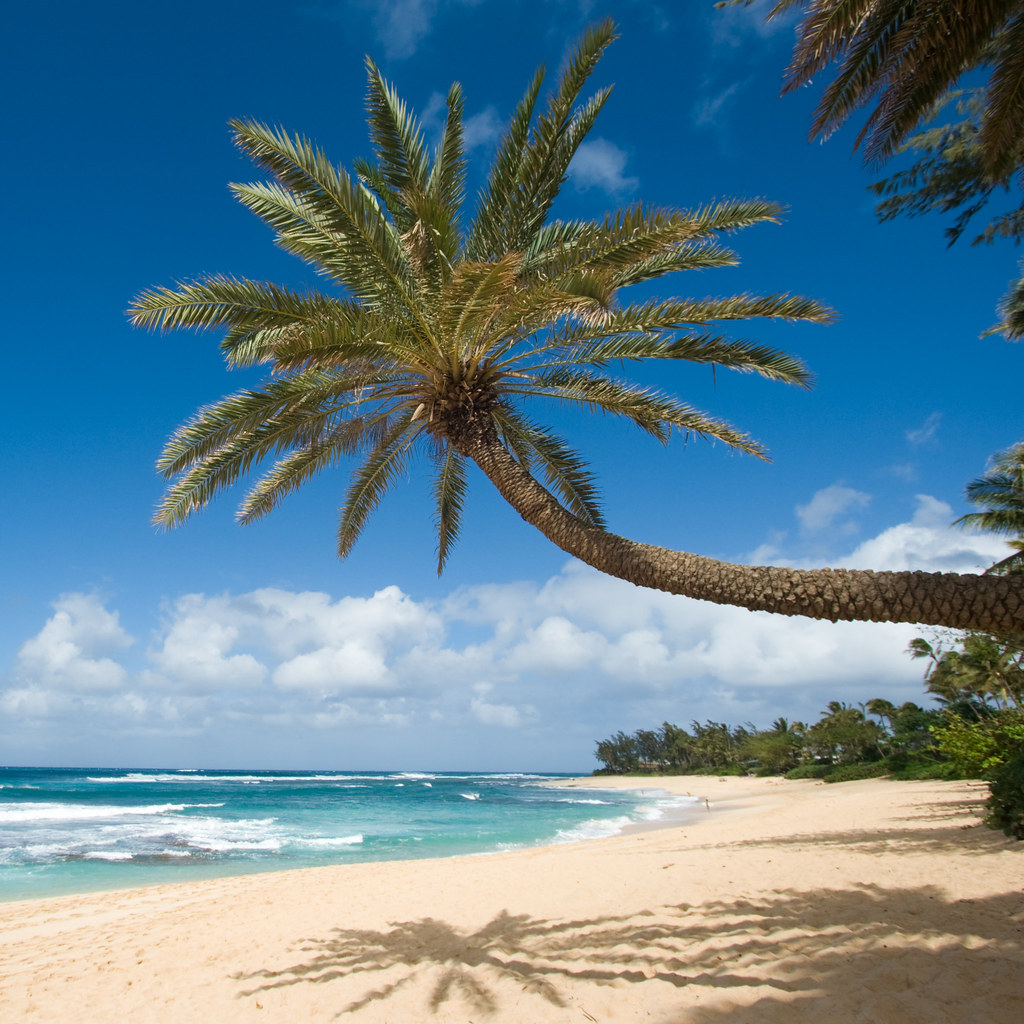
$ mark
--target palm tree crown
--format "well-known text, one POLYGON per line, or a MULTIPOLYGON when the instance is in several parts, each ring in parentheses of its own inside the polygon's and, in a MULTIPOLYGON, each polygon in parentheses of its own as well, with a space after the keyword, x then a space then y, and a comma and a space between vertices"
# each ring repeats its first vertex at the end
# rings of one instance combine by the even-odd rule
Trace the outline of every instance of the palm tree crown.
POLYGON ((543 397, 626 418, 662 442, 676 429, 720 440, 762 458, 757 441, 671 396, 610 374, 612 362, 671 358, 725 366, 807 386, 810 375, 797 360, 767 347, 727 338, 710 324, 754 316, 825 321, 831 313, 815 301, 782 295, 623 303, 620 290, 679 270, 733 265, 738 261, 721 236, 740 227, 779 219, 779 206, 762 200, 720 202, 687 211, 634 205, 597 221, 547 221, 574 154, 609 96, 609 88, 580 103, 579 94, 614 32, 607 21, 583 37, 542 113, 537 110, 544 69, 538 71, 509 123, 470 223, 464 227, 465 162, 460 87, 451 86, 441 141, 431 153, 416 118, 368 59, 368 119, 375 162, 356 161, 353 174, 332 163, 310 141, 252 121, 233 121, 235 142, 273 178, 268 183, 233 185, 235 196, 273 228, 280 246, 307 262, 336 287, 331 293, 301 293, 261 282, 218 276, 142 293, 129 311, 134 324, 151 328, 224 328, 223 352, 229 367, 266 365, 272 373, 264 387, 240 392, 200 411, 169 440, 157 467, 173 481, 157 513, 157 523, 176 526, 262 459, 276 459, 242 501, 238 518, 248 523, 266 514, 303 482, 347 456, 360 455, 340 514, 338 552, 346 556, 376 505, 421 448, 433 459, 439 572, 457 535, 464 502, 469 441, 490 431, 525 470, 539 472, 567 511, 585 525, 604 528, 595 485, 580 455, 525 411, 526 399, 543 397))

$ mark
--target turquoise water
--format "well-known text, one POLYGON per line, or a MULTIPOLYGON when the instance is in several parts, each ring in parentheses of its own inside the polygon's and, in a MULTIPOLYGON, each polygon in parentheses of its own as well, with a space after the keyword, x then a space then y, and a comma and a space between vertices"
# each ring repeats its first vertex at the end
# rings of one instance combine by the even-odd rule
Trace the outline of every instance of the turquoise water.
POLYGON ((41 768, 0 768, 0 900, 10 900, 299 867, 481 853, 612 835, 631 823, 654 820, 690 802, 662 794, 538 785, 568 776, 516 773, 184 771, 41 768))

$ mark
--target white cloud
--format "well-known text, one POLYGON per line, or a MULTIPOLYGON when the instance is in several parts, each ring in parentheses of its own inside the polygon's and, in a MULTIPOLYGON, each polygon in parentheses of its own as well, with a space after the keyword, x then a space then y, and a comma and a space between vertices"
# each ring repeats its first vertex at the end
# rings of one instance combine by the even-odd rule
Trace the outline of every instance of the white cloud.
POLYGON ((312 690, 325 696, 353 690, 378 690, 391 684, 390 675, 382 652, 354 642, 332 647, 325 647, 306 654, 299 655, 278 667, 273 674, 273 681, 279 688, 312 690))
POLYGON ((624 173, 629 156, 613 143, 603 138, 595 138, 583 142, 577 150, 568 168, 568 172, 576 187, 582 191, 595 187, 614 195, 632 192, 640 184, 636 177, 626 177, 624 173))
MULTIPOLYGON (((838 519, 851 510, 867 506, 871 501, 870 495, 839 484, 834 484, 815 493, 809 503, 795 507, 803 531, 813 533, 834 527, 838 519)), ((853 524, 848 521, 838 527, 848 533, 851 529, 853 524)))
POLYGON ((995 536, 958 530, 949 526, 954 514, 948 504, 926 495, 917 495, 918 506, 911 521, 891 527, 860 545, 840 563, 846 567, 897 570, 919 570, 939 572, 980 572, 1007 554, 1007 544, 995 536))
POLYGON ((125 679, 125 672, 120 664, 107 655, 132 645, 133 639, 120 626, 118 613, 107 612, 96 595, 68 594, 61 596, 53 605, 55 612, 38 634, 26 641, 19 650, 15 678, 40 686, 86 691, 117 689, 125 679))
POLYGON ((487 148, 495 144, 501 136, 505 126, 494 107, 488 107, 483 110, 466 118, 463 123, 464 140, 464 148, 468 152, 476 148, 487 148))
POLYGON ((201 595, 187 595, 176 602, 171 613, 171 620, 160 647, 151 653, 151 662, 157 672, 181 685, 200 690, 212 690, 230 688, 247 688, 261 685, 266 675, 266 668, 249 653, 231 654, 240 636, 240 625, 231 613, 231 601, 227 598, 207 600, 201 595))
POLYGON ((474 718, 483 725, 492 726, 497 726, 511 729, 520 727, 533 712, 532 708, 524 709, 525 715, 513 705, 490 703, 484 699, 491 690, 493 685, 487 683, 481 683, 474 687, 478 695, 471 700, 470 705, 474 718))
POLYGON ((942 416, 941 412, 933 412, 927 418, 920 428, 906 431, 906 439, 912 446, 920 446, 933 440, 941 424, 942 416))
MULTIPOLYGON (((438 0, 356 0, 356 5, 371 12, 371 21, 379 42, 383 45, 386 58, 398 60, 411 57, 417 50, 424 39, 432 33, 437 15, 442 6, 467 8, 478 6, 484 0, 448 0, 443 4, 438 0)), ((314 14, 350 25, 352 4, 333 1, 315 10, 314 14)))
POLYGON ((438 0, 376 0, 373 6, 376 10, 373 20, 380 41, 384 44, 386 56, 392 59, 402 59, 411 56, 431 30, 431 23, 438 7, 438 0))

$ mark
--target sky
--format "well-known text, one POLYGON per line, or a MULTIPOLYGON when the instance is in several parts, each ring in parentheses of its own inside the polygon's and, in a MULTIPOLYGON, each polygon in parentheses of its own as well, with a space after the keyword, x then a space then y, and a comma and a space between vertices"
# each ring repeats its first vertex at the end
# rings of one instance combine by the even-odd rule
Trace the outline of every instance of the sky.
POLYGON ((479 187, 504 125, 538 64, 553 79, 585 26, 610 15, 622 33, 590 81, 616 89, 571 168, 554 216, 595 218, 638 201, 684 209, 726 197, 767 197, 787 207, 785 220, 734 235, 741 266, 662 279, 656 295, 697 297, 784 292, 808 295, 836 308, 834 325, 745 323, 741 335, 799 355, 817 376, 813 391, 682 364, 643 377, 751 433, 770 449, 770 464, 700 441, 659 444, 622 424, 544 409, 544 416, 587 457, 600 481, 609 528, 632 538, 729 560, 786 565, 977 571, 1007 552, 1003 542, 950 527, 964 511, 963 486, 1024 432, 1017 384, 1024 348, 983 334, 1016 267, 1010 249, 945 246, 940 218, 877 224, 867 186, 880 175, 853 154, 854 127, 823 143, 807 141, 814 89, 778 97, 794 23, 763 24, 763 6, 717 12, 709 0, 394 0, 201 0, 166 5, 50 0, 8 12, 3 111, 5 221, 3 346, 5 377, 0 513, 0 763, 14 765, 591 771, 596 741, 617 732, 706 719, 764 727, 780 716, 814 722, 828 701, 924 700, 921 665, 905 655, 915 625, 816 622, 718 606, 632 587, 574 562, 511 512, 481 474, 473 475, 461 539, 439 580, 426 465, 389 495, 346 562, 336 559, 333 533, 346 470, 317 479, 259 525, 237 527, 230 493, 178 530, 161 533, 149 521, 163 486, 153 467, 166 437, 198 408, 260 379, 222 368, 215 335, 146 333, 129 327, 123 311, 140 291, 216 272, 302 287, 317 283, 307 267, 274 247, 269 231, 230 196, 228 182, 263 180, 231 144, 227 120, 247 116, 308 135, 343 165, 370 154, 364 117, 365 55, 370 54, 436 137, 448 84, 463 83, 473 191, 479 187))

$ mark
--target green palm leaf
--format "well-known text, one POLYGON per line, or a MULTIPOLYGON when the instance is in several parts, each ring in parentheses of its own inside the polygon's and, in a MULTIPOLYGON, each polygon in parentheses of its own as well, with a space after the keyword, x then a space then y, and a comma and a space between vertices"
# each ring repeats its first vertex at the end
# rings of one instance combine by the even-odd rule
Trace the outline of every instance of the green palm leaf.
POLYGON ((436 525, 438 534, 437 573, 441 575, 460 529, 467 488, 466 461, 452 446, 446 445, 443 450, 435 456, 438 471, 434 483, 434 495, 436 510, 436 525))
POLYGON ((583 459, 560 438, 530 422, 507 406, 503 406, 495 414, 496 425, 503 440, 525 466, 540 465, 545 481, 572 514, 585 524, 600 529, 605 529, 605 523, 594 478, 583 459))
POLYGON ((396 420, 358 469, 354 471, 341 508, 337 533, 337 548, 339 557, 344 558, 351 550, 369 517, 387 492, 405 472, 411 450, 422 429, 412 426, 411 416, 407 415, 396 420))

